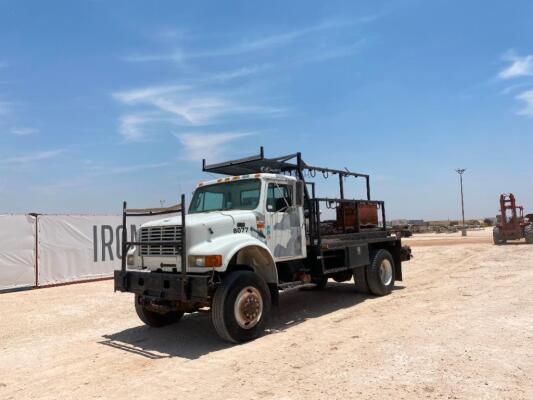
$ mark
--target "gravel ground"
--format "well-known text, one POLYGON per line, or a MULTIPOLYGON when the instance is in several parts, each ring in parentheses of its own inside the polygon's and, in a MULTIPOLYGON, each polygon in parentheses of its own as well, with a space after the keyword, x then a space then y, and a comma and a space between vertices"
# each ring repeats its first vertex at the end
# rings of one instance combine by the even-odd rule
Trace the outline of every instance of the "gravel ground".
POLYGON ((281 295, 280 308, 272 323, 270 333, 251 343, 234 346, 218 340, 207 312, 188 315, 179 324, 160 329, 143 326, 134 313, 132 295, 113 293, 110 281, 74 285, 0 295, 0 399, 91 399, 148 398, 171 399, 351 399, 357 397, 369 399, 402 398, 531 399, 533 394, 533 246, 522 244, 495 246, 489 243, 489 235, 477 241, 444 235, 410 239, 415 258, 404 265, 404 280, 390 296, 379 298, 354 294, 353 283, 330 283, 327 290, 320 292, 296 290, 281 295))

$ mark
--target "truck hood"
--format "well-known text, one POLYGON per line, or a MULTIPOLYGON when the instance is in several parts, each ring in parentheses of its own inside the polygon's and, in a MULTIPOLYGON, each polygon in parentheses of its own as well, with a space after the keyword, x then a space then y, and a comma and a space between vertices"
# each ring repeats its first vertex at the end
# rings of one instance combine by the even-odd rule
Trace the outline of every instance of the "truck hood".
MULTIPOLYGON (((217 211, 200 213, 188 214, 186 216, 186 226, 207 225, 226 220, 231 221, 244 219, 248 216, 255 218, 255 213, 251 210, 229 210, 225 211, 217 211)), ((169 217, 147 222, 141 225, 141 227, 166 226, 182 225, 181 215, 177 216, 169 217)))
MULTIPOLYGON (((187 240, 187 246, 189 254, 195 254, 196 249, 195 246, 204 244, 211 241, 239 233, 250 235, 255 231, 257 226, 256 217, 256 213, 252 210, 229 210, 227 211, 217 211, 202 213, 190 214, 186 215, 185 221, 187 240)), ((148 222, 140 226, 142 228, 178 225, 182 224, 181 216, 175 216, 148 222)))

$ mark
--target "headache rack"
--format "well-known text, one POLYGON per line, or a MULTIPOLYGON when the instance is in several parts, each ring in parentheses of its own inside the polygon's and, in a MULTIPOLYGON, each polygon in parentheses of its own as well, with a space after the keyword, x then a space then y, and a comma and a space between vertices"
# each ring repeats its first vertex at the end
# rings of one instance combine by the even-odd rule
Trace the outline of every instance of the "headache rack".
POLYGON ((332 238, 341 235, 345 237, 348 235, 356 237, 380 237, 387 236, 385 206, 383 201, 371 200, 369 175, 350 171, 315 166, 308 164, 303 160, 300 152, 273 158, 265 158, 264 149, 261 145, 259 155, 208 165, 204 158, 202 162, 202 171, 232 176, 259 173, 272 173, 287 174, 295 177, 304 182, 305 209, 308 213, 309 221, 309 240, 312 245, 322 246, 322 237, 332 238), (315 182, 306 182, 306 176, 313 178, 319 173, 325 178, 335 175, 338 175, 339 189, 339 197, 329 198, 315 197, 315 182), (365 179, 366 193, 366 199, 346 199, 344 191, 344 181, 346 177, 361 178, 365 179), (328 221, 320 221, 320 206, 321 202, 327 208, 335 208, 337 213, 336 226, 336 232, 324 232, 324 226, 328 221), (379 213, 381 217, 381 224, 376 220, 375 223, 366 224, 362 215, 371 208, 375 208, 376 219, 379 213))
MULTIPOLYGON (((122 252, 121 269, 120 274, 122 278, 122 286, 127 288, 127 254, 129 249, 133 246, 139 246, 141 251, 149 251, 153 247, 161 249, 161 255, 169 249, 173 249, 172 256, 180 257, 181 261, 180 280, 181 284, 180 293, 185 297, 185 286, 187 282, 187 273, 186 268, 187 264, 186 239, 186 228, 185 230, 186 210, 185 195, 181 194, 181 203, 173 206, 161 208, 151 208, 141 209, 127 208, 127 203, 123 201, 123 207, 122 224, 123 228, 122 233, 122 252), (179 234, 174 234, 174 240, 165 239, 163 232, 159 236, 160 240, 153 240, 149 235, 145 238, 142 237, 133 241, 127 241, 127 217, 133 217, 154 216, 179 213, 181 216, 181 225, 179 234)), ((173 226, 172 229, 179 229, 173 226)))
POLYGON ((317 172, 322 173, 324 177, 329 177, 329 175, 339 175, 340 198, 344 200, 344 189, 343 178, 351 176, 364 178, 366 182, 366 190, 367 200, 370 200, 370 177, 366 174, 357 173, 346 170, 340 170, 323 167, 318 167, 307 164, 302 159, 300 152, 279 157, 273 158, 265 158, 264 153, 264 149, 261 145, 260 150, 260 154, 240 159, 215 164, 207 165, 205 159, 202 160, 202 170, 205 172, 216 173, 231 176, 258 173, 284 173, 293 174, 305 182, 304 171, 308 171, 311 177, 315 177, 317 172), (295 164, 289 161, 295 159, 295 164))

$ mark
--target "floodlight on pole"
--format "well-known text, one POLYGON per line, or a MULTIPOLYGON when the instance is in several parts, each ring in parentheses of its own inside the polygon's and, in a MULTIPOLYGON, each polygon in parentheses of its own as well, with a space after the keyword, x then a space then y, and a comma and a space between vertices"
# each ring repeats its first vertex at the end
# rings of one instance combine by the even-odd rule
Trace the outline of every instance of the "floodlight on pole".
POLYGON ((456 169, 455 171, 459 174, 460 178, 460 188, 461 198, 462 218, 462 236, 467 236, 465 224, 464 204, 463 187, 463 173, 467 170, 465 169, 456 169))

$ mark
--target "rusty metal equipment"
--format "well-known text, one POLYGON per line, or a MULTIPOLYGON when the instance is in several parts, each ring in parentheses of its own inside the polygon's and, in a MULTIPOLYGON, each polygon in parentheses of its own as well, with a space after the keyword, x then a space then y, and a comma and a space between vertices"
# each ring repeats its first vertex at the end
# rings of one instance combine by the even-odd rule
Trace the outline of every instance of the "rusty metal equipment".
POLYGON ((524 210, 523 206, 517 206, 515 196, 512 193, 508 194, 500 194, 500 215, 498 215, 496 225, 493 230, 493 237, 495 245, 506 244, 508 240, 518 240, 525 238, 527 243, 533 244, 533 218, 531 218, 532 214, 524 215, 524 210))
POLYGON ((336 209, 336 219, 338 227, 344 232, 359 232, 363 229, 374 228, 378 227, 379 222, 378 219, 378 212, 379 204, 364 202, 354 203, 342 202, 336 209))

